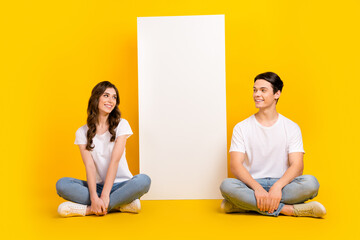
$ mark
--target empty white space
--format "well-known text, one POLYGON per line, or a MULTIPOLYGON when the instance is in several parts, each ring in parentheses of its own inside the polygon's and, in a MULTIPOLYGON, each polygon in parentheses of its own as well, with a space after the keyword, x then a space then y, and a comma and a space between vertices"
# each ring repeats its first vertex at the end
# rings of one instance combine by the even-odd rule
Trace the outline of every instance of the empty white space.
POLYGON ((140 172, 148 174, 152 180, 150 191, 141 199, 216 199, 221 198, 219 187, 221 183, 227 176, 226 98, 225 83, 225 28, 224 15, 207 15, 203 16, 153 17, 138 17, 138 53, 139 127, 140 172))

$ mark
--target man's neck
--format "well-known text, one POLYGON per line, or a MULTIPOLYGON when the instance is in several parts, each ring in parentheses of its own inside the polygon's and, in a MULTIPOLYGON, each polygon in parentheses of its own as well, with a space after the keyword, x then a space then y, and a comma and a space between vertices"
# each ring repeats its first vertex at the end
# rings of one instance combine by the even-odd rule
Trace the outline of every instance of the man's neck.
POLYGON ((256 119, 261 125, 266 126, 271 126, 276 123, 277 119, 278 119, 278 115, 279 115, 275 108, 269 109, 270 108, 266 109, 260 109, 255 115, 256 119))

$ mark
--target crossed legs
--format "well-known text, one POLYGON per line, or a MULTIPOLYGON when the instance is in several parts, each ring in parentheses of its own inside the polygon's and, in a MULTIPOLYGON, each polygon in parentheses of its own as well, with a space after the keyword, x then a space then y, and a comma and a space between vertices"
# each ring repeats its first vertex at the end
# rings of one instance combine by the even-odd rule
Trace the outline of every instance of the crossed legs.
MULTIPOLYGON (((221 193, 226 200, 235 206, 239 211, 255 211, 264 215, 277 216, 281 213, 287 215, 292 215, 293 211, 293 204, 297 204, 302 203, 317 196, 319 184, 315 177, 310 175, 303 175, 296 178, 282 189, 282 198, 277 210, 272 213, 264 212, 258 209, 254 191, 238 179, 232 178, 225 179, 220 186, 221 193)), ((255 179, 267 192, 278 179, 276 178, 263 178, 261 179, 255 179)))
MULTIPOLYGON (((138 199, 148 191, 150 187, 151 180, 146 174, 140 174, 135 176, 131 179, 127 181, 119 183, 114 183, 110 193, 110 201, 108 211, 130 203, 136 199, 138 199)), ((89 206, 91 205, 90 195, 88 187, 87 182, 78 179, 65 177, 60 179, 56 184, 57 193, 61 197, 67 200, 77 203, 89 206)), ((103 185, 97 184, 97 193, 100 198, 100 196, 102 191, 103 185)))

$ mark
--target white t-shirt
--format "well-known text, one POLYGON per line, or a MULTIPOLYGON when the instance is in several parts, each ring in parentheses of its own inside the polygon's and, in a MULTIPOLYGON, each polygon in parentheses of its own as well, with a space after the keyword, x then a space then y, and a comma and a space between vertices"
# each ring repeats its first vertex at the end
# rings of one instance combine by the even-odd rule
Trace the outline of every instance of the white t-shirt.
MULTIPOLYGON (((110 142, 111 136, 112 136, 108 130, 104 134, 100 135, 96 134, 93 139, 93 143, 94 147, 90 152, 95 164, 97 172, 96 177, 96 182, 101 184, 105 183, 106 176, 115 142, 110 142)), ((114 183, 121 182, 131 179, 133 176, 129 170, 125 155, 126 155, 126 151, 124 148, 124 152, 121 158, 118 167, 114 183)), ((128 137, 133 134, 133 133, 127 120, 121 119, 118 125, 115 129, 116 134, 116 138, 122 135, 128 135, 128 137)), ((88 126, 84 125, 76 131, 76 135, 75 144, 79 145, 83 144, 87 144, 87 140, 86 135, 88 130, 88 126)))
POLYGON ((262 126, 253 115, 239 123, 234 127, 231 144, 230 151, 241 152, 245 153, 245 158, 244 165, 254 179, 261 178, 281 178, 289 166, 288 161, 288 154, 294 152, 304 152, 301 131, 297 124, 280 114, 279 115, 277 122, 269 127, 262 126))

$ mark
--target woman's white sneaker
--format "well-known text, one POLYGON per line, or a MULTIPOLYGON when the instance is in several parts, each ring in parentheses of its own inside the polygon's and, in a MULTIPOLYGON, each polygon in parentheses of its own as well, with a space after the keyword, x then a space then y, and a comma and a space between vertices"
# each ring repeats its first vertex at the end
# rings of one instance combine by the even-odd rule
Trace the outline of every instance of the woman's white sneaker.
POLYGON ((60 216, 65 217, 81 216, 85 216, 86 214, 87 205, 78 204, 73 202, 65 202, 61 204, 60 204, 58 208, 58 212, 60 216))
POLYGON ((135 213, 139 213, 141 209, 140 201, 139 199, 135 199, 135 200, 128 204, 124 205, 118 208, 122 212, 135 213))

